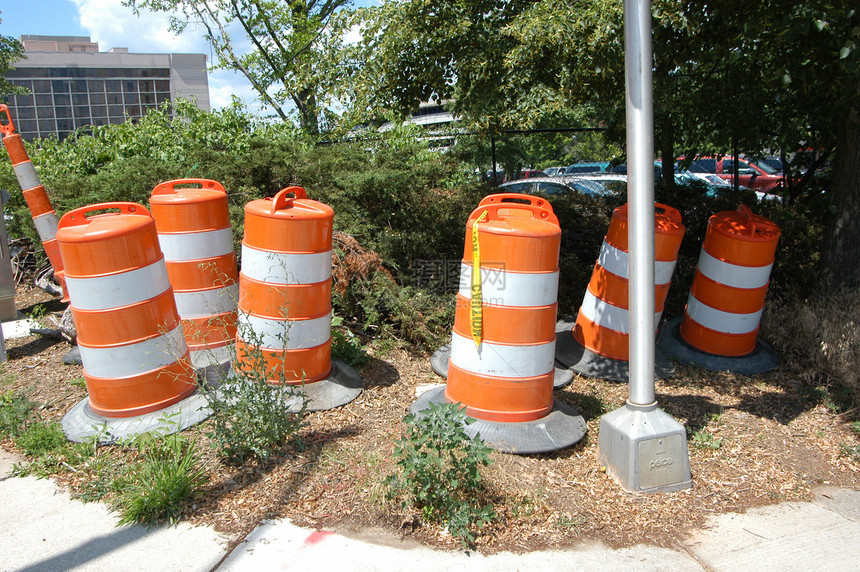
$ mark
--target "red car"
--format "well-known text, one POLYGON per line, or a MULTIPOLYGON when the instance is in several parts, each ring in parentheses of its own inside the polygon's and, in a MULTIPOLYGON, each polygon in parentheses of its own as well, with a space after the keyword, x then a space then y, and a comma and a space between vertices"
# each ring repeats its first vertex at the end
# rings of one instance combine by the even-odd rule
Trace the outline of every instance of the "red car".
POLYGON ((547 176, 545 172, 538 170, 521 170, 518 179, 532 178, 537 177, 543 177, 547 176))
MULTIPOLYGON (((784 185, 782 174, 767 171, 760 166, 743 159, 737 160, 739 185, 767 193, 784 185)), ((733 184, 734 157, 728 156, 719 158, 715 157, 704 156, 695 158, 690 164, 688 170, 693 173, 709 173, 714 174, 733 184)), ((679 157, 678 163, 682 163, 685 157, 679 157)))

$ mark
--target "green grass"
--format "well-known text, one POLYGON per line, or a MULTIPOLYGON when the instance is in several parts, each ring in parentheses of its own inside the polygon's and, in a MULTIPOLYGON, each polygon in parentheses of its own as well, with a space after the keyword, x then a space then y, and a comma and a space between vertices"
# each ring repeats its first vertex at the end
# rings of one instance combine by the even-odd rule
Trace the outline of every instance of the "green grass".
POLYGON ((199 452, 194 444, 177 433, 160 439, 145 448, 140 458, 127 469, 116 481, 119 492, 111 504, 120 512, 119 525, 134 524, 155 525, 164 521, 174 524, 179 520, 189 500, 197 497, 201 489, 209 480, 199 452))

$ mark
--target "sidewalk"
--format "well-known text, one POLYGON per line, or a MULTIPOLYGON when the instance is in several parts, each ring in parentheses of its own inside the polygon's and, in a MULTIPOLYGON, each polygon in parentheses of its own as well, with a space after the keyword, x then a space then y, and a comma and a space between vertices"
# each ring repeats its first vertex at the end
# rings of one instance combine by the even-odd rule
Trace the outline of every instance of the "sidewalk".
POLYGON ((415 571, 436 571, 466 567, 471 571, 557 570, 564 569, 710 571, 754 569, 760 571, 857 570, 860 554, 860 491, 826 487, 817 489, 815 503, 784 503, 738 514, 723 514, 710 519, 706 527, 678 541, 676 550, 641 545, 616 551, 599 543, 586 543, 572 550, 484 556, 474 553, 436 551, 382 531, 366 531, 362 536, 373 540, 359 540, 335 533, 299 528, 285 520, 265 522, 229 552, 232 540, 208 528, 185 525, 148 529, 139 526, 115 528, 116 517, 103 505, 72 500, 51 481, 7 476, 16 458, 0 448, 0 572, 107 571, 253 572, 274 570, 415 571))

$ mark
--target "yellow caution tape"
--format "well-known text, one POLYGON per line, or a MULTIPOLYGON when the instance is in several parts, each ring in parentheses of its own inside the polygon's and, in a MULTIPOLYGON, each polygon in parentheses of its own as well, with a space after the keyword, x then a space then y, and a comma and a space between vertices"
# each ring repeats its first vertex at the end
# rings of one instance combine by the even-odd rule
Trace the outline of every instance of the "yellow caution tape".
POLYGON ((482 294, 479 235, 478 224, 486 219, 488 214, 486 210, 474 221, 472 232, 472 275, 470 309, 470 317, 471 333, 476 347, 480 347, 482 340, 482 294))

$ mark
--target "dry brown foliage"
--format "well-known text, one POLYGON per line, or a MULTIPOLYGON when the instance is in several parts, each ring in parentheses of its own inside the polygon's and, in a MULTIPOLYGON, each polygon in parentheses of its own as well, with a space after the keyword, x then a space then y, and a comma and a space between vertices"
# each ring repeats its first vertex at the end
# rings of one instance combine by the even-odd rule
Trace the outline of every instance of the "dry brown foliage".
POLYGON ((851 393, 855 401, 860 401, 860 318, 859 292, 849 292, 824 300, 777 300, 769 302, 766 317, 763 321, 761 333, 779 352, 787 367, 793 369, 803 381, 811 385, 819 385, 822 380, 828 383, 835 381, 851 393))

